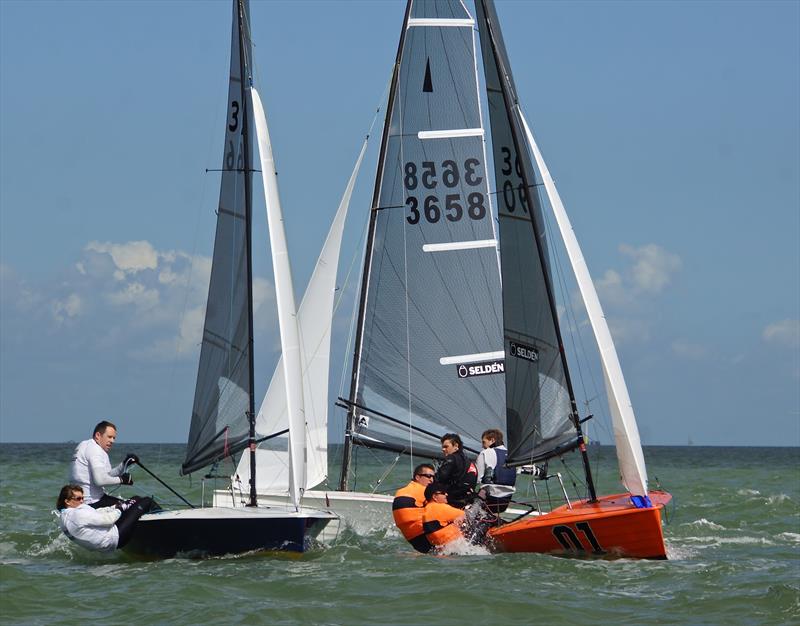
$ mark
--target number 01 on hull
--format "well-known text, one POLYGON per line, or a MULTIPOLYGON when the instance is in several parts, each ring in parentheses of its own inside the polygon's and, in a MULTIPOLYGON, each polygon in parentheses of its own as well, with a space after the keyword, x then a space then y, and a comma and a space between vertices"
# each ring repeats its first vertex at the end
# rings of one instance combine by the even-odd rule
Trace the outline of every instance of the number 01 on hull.
POLYGON ((661 512, 672 497, 666 492, 651 491, 649 496, 653 506, 645 508, 636 508, 631 501, 629 494, 602 496, 593 502, 582 500, 576 504, 562 506, 547 514, 506 524, 490 531, 495 550, 507 552, 533 552, 607 558, 619 557, 661 559, 667 559, 663 536, 661 512))

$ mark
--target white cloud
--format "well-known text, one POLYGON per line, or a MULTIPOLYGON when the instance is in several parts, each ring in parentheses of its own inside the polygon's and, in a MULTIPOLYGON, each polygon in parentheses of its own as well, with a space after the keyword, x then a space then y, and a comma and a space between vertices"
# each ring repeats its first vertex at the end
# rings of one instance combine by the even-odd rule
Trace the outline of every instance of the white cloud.
POLYGON ((52 312, 55 320, 60 323, 64 322, 66 318, 74 318, 81 313, 83 306, 82 300, 77 293, 72 293, 62 300, 56 300, 52 302, 52 312))
POLYGON ((642 303, 646 297, 650 297, 659 293, 671 282, 673 275, 682 267, 682 261, 678 256, 665 250, 656 244, 646 244, 637 248, 626 244, 620 244, 619 251, 632 260, 632 264, 620 271, 610 269, 594 282, 602 303, 612 308, 616 307, 629 309, 633 305, 642 303))
POLYGON ((769 343, 790 347, 796 347, 800 346, 800 320, 796 319, 785 319, 766 326, 762 333, 762 338, 769 343))
POLYGON ((595 284, 598 293, 602 295, 603 302, 612 306, 622 306, 628 303, 630 298, 623 282, 622 276, 617 272, 613 270, 607 270, 601 279, 596 281, 595 284))
POLYGON ((133 304, 139 309, 149 309, 159 305, 159 293, 157 289, 149 289, 139 282, 127 283, 124 288, 108 294, 108 298, 111 303, 118 306, 133 304))
POLYGON ((84 249, 100 253, 106 253, 110 255, 116 267, 124 274, 133 274, 145 270, 155 270, 158 265, 158 253, 148 241, 138 241, 119 244, 104 242, 91 241, 84 249))
POLYGON ((672 275, 681 268, 682 263, 680 258, 676 255, 668 252, 656 244, 647 244, 638 248, 623 244, 619 246, 619 251, 635 260, 630 272, 632 280, 636 288, 642 291, 652 293, 659 293, 669 284, 672 275))

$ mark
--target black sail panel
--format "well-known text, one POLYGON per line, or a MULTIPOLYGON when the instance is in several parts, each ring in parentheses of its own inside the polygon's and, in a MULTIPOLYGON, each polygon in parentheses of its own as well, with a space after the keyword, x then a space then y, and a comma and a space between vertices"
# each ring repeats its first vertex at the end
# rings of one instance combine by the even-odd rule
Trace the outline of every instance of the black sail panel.
POLYGON ((353 402, 359 405, 354 441, 427 455, 441 454, 438 436, 450 431, 460 433, 468 447, 480 449, 480 433, 487 428, 505 425, 499 264, 487 176, 485 146, 475 65, 474 23, 460 1, 447 2, 417 1, 410 8, 386 135, 373 225, 371 254, 367 260, 365 296, 353 402), (391 416, 394 420, 383 419, 375 413, 391 416))
POLYGON ((517 464, 546 458, 575 445, 576 437, 571 415, 573 406, 564 357, 560 347, 541 205, 535 185, 534 171, 520 120, 515 87, 493 4, 489 1, 477 0, 477 11, 489 111, 500 239, 500 250, 503 286, 503 326, 506 374, 506 392, 508 463, 517 464))
MULTIPOLYGON (((249 167, 252 160, 245 134, 247 130, 247 100, 240 64, 239 2, 234 7, 229 89, 219 204, 211 274, 191 423, 186 454, 181 470, 182 474, 190 473, 224 456, 234 453, 246 447, 249 431, 248 413, 252 391, 250 368, 251 331, 248 312, 249 304, 248 232, 250 185, 249 167)), ((250 60, 249 42, 244 56, 250 60)), ((246 3, 241 3, 242 10, 246 11, 246 3)))

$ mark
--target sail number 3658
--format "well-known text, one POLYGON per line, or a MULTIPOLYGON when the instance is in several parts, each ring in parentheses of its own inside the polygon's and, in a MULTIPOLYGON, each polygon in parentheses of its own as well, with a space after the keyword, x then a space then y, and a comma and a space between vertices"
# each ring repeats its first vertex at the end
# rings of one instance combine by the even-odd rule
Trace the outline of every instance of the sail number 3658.
POLYGON ((406 220, 411 225, 419 223, 423 216, 430 223, 437 223, 443 218, 455 223, 466 215, 473 220, 483 219, 488 214, 484 194, 478 191, 466 192, 465 203, 460 193, 445 193, 443 201, 435 192, 440 182, 446 189, 453 189, 459 186, 462 179, 466 185, 474 187, 480 186, 484 178, 477 173, 481 162, 475 158, 469 158, 464 161, 462 170, 454 160, 446 160, 441 163, 441 169, 439 174, 436 162, 424 161, 419 166, 413 162, 406 162, 404 166, 403 186, 407 191, 430 190, 435 193, 426 194, 420 206, 420 199, 415 195, 409 195, 405 202, 409 210, 406 220))

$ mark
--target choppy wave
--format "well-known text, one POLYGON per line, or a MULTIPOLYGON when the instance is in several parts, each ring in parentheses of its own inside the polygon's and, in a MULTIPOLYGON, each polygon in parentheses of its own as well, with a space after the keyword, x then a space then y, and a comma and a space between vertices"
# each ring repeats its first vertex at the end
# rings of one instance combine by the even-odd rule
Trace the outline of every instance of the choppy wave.
POLYGON ((705 527, 709 528, 713 530, 726 530, 724 526, 715 523, 710 521, 705 518, 701 518, 701 519, 691 522, 681 524, 682 526, 705 527))
POLYGON ((697 537, 685 537, 680 540, 683 542, 689 542, 701 544, 708 546, 716 546, 728 544, 735 545, 759 545, 770 546, 775 545, 775 542, 764 537, 749 536, 737 537, 699 536, 697 537))

